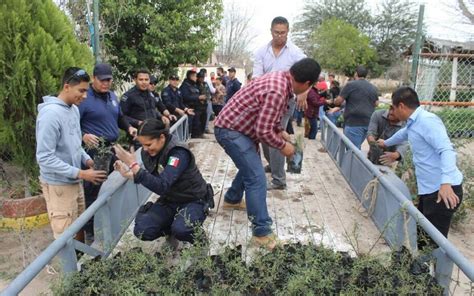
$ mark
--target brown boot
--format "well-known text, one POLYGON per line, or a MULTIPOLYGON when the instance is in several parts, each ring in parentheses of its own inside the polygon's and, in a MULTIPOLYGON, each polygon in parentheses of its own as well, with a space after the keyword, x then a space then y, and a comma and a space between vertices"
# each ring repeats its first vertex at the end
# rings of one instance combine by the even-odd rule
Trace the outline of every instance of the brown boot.
POLYGON ((244 199, 241 199, 243 200, 239 203, 235 204, 229 203, 225 201, 224 201, 223 205, 223 209, 228 210, 235 210, 246 211, 246 204, 244 199))
POLYGON ((265 247, 267 250, 272 251, 279 243, 279 241, 276 235, 272 233, 265 236, 257 237, 259 236, 253 236, 252 239, 252 243, 257 246, 260 247, 265 247))

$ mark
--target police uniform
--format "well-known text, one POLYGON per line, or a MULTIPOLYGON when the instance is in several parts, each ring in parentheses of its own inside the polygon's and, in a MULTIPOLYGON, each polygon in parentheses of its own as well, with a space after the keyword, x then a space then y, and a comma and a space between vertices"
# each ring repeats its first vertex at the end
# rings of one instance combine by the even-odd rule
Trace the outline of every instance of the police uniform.
POLYGON ((186 107, 183 102, 183 99, 181 95, 181 91, 178 89, 175 90, 171 85, 169 85, 163 89, 161 93, 161 97, 166 107, 171 113, 175 114, 177 108, 184 110, 186 107))
POLYGON ((141 155, 145 169, 141 168, 134 177, 134 182, 142 185, 160 196, 159 200, 154 204, 148 203, 140 208, 135 220, 134 235, 143 240, 153 240, 165 235, 173 235, 180 241, 194 242, 194 226, 202 224, 206 217, 206 212, 209 207, 214 207, 208 201, 213 198, 212 190, 203 178, 196 165, 194 156, 184 143, 178 143, 174 135, 168 135, 165 146, 161 152, 154 158, 142 150, 141 155))
POLYGON ((131 125, 137 128, 139 121, 143 121, 147 119, 161 119, 161 113, 157 110, 156 101, 152 94, 147 90, 142 92, 136 85, 123 95, 120 103, 123 113, 131 125))
POLYGON ((191 135, 193 137, 201 137, 204 132, 207 102, 203 102, 199 100, 200 92, 199 88, 195 82, 189 79, 185 79, 181 85, 179 89, 180 90, 185 104, 194 110, 195 115, 190 117, 189 119, 191 135))

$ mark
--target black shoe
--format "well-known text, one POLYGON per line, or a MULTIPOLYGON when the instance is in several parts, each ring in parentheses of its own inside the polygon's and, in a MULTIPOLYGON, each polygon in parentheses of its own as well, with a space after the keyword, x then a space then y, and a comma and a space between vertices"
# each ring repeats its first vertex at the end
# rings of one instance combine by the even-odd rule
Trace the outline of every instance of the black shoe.
POLYGON ((265 174, 266 173, 271 173, 271 167, 268 165, 264 167, 265 174))
POLYGON ((267 185, 267 190, 284 190, 286 189, 286 185, 278 185, 272 182, 268 182, 267 185))

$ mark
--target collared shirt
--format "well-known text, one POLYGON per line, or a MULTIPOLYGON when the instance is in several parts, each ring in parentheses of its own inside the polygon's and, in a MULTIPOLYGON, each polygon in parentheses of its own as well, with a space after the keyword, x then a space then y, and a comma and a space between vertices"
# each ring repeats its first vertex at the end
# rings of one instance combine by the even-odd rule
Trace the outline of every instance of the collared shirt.
POLYGON ((101 137, 110 142, 115 142, 119 136, 119 127, 127 131, 129 127, 129 123, 123 115, 119 103, 118 99, 115 94, 111 91, 102 94, 95 91, 91 85, 88 90, 86 99, 78 106, 80 113, 80 120, 81 130, 84 135, 89 133, 101 137))
POLYGON ((277 71, 286 71, 290 69, 293 64, 302 59, 307 57, 306 56, 301 49, 300 49, 290 41, 287 41, 285 45, 281 50, 278 56, 275 56, 272 46, 272 42, 271 41, 256 51, 254 59, 253 77, 259 77, 267 73, 277 71))
MULTIPOLYGON (((389 110, 377 110, 372 114, 368 128, 367 136, 373 136, 376 140, 381 139, 387 139, 391 137, 398 131, 407 124, 404 122, 398 122, 394 124, 391 124, 388 117, 389 110)), ((409 147, 408 141, 405 141, 400 144, 393 147, 389 147, 388 151, 398 151, 403 159, 409 147)))
POLYGON ((452 144, 447 134, 445 126, 439 117, 419 107, 411 114, 407 122, 407 126, 385 141, 385 145, 390 146, 398 144, 406 140, 409 141, 413 155, 413 161, 417 178, 418 194, 420 195, 433 193, 439 190, 442 184, 461 185, 463 179, 463 175, 456 166, 456 154, 452 144))
POLYGON ((233 99, 228 102, 218 116, 215 123, 217 127, 225 128, 237 131, 249 137, 257 143, 262 142, 281 150, 285 145, 285 141, 277 134, 282 131, 280 121, 282 116, 287 110, 289 100, 293 95, 291 76, 288 71, 284 72, 273 72, 256 79, 251 83, 234 95, 233 99))

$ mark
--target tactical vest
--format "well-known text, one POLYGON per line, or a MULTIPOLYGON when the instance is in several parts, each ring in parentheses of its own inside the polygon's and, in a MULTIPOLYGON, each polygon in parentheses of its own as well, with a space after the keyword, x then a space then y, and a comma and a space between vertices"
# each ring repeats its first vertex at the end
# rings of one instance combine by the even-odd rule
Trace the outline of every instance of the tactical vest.
POLYGON ((170 156, 170 152, 174 147, 179 147, 188 151, 190 156, 190 161, 188 166, 181 175, 166 193, 160 197, 160 201, 164 202, 181 203, 188 203, 194 201, 205 200, 207 193, 207 185, 196 165, 194 156, 185 143, 181 143, 172 135, 168 135, 169 138, 162 151, 155 157, 151 157, 149 154, 142 150, 142 159, 146 169, 154 175, 158 175, 160 164, 164 169, 170 156))

